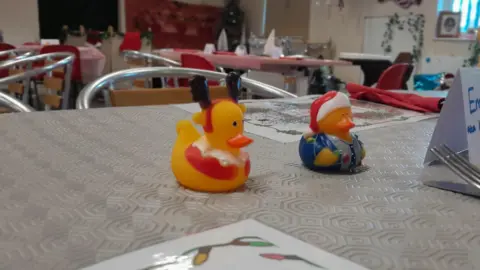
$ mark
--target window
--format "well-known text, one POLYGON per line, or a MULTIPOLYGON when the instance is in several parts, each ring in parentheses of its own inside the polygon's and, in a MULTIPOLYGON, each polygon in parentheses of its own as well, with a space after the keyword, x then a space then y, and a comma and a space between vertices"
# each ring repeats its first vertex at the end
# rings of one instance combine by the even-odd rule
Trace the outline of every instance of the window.
POLYGON ((438 1, 438 11, 446 10, 450 10, 454 12, 461 12, 462 14, 460 28, 461 32, 466 32, 470 28, 476 28, 480 27, 480 0, 444 0, 442 1, 438 1))

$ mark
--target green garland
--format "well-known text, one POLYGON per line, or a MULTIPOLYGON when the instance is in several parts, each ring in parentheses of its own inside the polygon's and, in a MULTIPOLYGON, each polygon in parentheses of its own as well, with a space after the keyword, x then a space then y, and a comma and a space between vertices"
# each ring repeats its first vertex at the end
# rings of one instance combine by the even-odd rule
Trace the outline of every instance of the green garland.
MULTIPOLYGON (((117 32, 110 33, 109 31, 104 31, 106 32, 102 32, 100 38, 103 40, 107 40, 113 37, 117 36, 124 37, 125 33, 117 32)), ((146 39, 147 41, 147 45, 150 45, 153 39, 153 33, 150 31, 146 31, 148 32, 144 32, 140 33, 141 40, 142 39, 146 39)))
POLYGON ((469 44, 469 48, 468 49, 470 52, 471 53, 469 58, 464 60, 464 62, 463 66, 466 67, 473 67, 477 66, 480 53, 480 45, 478 41, 476 40, 473 41, 473 42, 469 44))
POLYGON ((416 14, 410 13, 406 19, 401 19, 399 15, 396 13, 390 17, 386 25, 386 29, 384 33, 383 40, 381 46, 384 50, 384 53, 387 54, 392 52, 392 48, 391 41, 393 40, 393 36, 395 27, 402 32, 406 27, 411 34, 413 39, 416 43, 412 49, 412 58, 414 62, 418 62, 420 59, 422 51, 424 44, 424 36, 425 16, 422 14, 416 14))
MULTIPOLYGON (((116 32, 112 30, 114 29, 109 27, 109 29, 100 33, 100 39, 103 40, 107 40, 113 37, 117 36, 124 37, 125 33, 117 32, 116 32)), ((89 31, 85 31, 83 34, 82 32, 78 30, 72 31, 67 28, 64 25, 63 30, 69 36, 73 36, 78 37, 87 36, 92 33, 89 31)), ((140 33, 141 39, 146 39, 147 41, 147 45, 151 45, 153 38, 153 34, 149 28, 149 31, 140 33)))

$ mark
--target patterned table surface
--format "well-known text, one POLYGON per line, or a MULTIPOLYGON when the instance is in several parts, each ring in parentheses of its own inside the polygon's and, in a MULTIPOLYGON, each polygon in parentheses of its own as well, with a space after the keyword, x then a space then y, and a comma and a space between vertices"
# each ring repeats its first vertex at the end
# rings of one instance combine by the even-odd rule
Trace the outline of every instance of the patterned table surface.
POLYGON ((379 129, 361 131, 359 135, 367 146, 368 156, 365 161, 372 169, 356 175, 325 175, 307 171, 299 163, 296 143, 284 144, 253 135, 256 141, 249 149, 252 159, 252 178, 243 192, 212 195, 191 192, 178 187, 169 168, 170 150, 175 137, 175 124, 178 119, 190 117, 188 113, 174 107, 142 107, 0 115, 0 269, 76 269, 166 240, 249 218, 253 218, 335 254, 372 269, 480 269, 480 201, 475 199, 423 186, 417 179, 422 169, 422 161, 435 121, 431 120, 379 129))

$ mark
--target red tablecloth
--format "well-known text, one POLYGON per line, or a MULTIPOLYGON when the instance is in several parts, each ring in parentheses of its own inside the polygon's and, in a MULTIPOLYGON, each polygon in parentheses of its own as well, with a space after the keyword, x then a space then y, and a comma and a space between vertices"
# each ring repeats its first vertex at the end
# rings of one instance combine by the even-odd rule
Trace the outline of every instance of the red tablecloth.
MULTIPOLYGON (((83 83, 88 83, 96 79, 101 76, 105 66, 106 61, 106 57, 99 50, 92 46, 82 46, 78 48, 80 52, 80 56, 82 77, 83 83)), ((43 45, 22 45, 17 48, 31 49, 39 52, 43 45)))
POLYGON ((370 101, 373 102, 380 103, 391 106, 425 113, 430 112, 436 113, 440 112, 442 106, 445 99, 436 97, 423 97, 415 94, 403 93, 398 93, 369 87, 357 84, 349 83, 346 87, 350 94, 351 98, 370 101))

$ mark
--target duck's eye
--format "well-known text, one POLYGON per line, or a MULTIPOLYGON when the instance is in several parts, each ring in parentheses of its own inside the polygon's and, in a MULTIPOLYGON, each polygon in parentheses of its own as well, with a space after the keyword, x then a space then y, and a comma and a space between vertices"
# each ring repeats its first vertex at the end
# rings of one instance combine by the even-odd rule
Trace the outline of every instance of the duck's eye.
POLYGON ((233 123, 234 128, 235 127, 237 126, 237 122, 235 120, 233 123))

